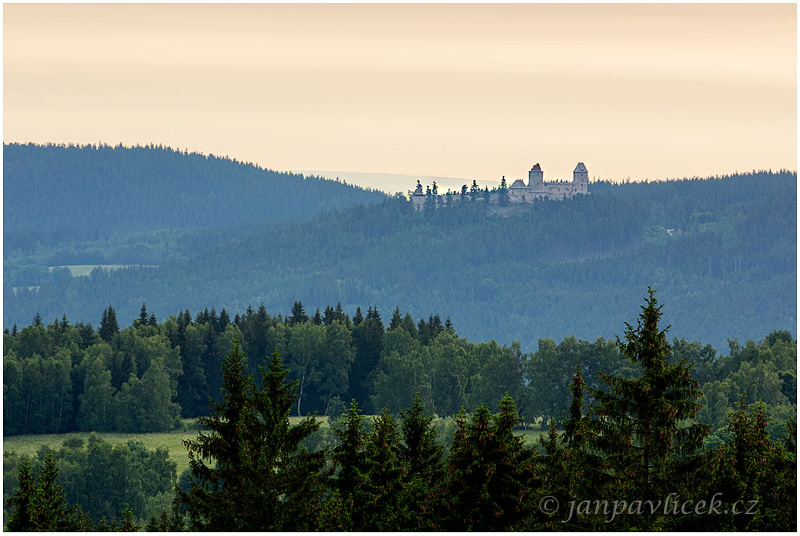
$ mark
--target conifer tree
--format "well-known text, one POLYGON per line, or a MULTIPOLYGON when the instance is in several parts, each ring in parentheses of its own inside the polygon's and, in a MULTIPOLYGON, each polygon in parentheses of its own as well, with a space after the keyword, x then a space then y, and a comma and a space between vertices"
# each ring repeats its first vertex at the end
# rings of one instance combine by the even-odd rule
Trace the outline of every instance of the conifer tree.
POLYGON ((329 501, 327 512, 325 519, 325 528, 345 531, 356 530, 363 525, 363 517, 360 511, 361 505, 357 501, 358 490, 366 479, 367 466, 363 426, 363 417, 358 407, 357 401, 353 399, 349 407, 343 416, 341 427, 332 428, 341 443, 332 450, 331 457, 335 471, 335 476, 331 481, 334 494, 329 501))
POLYGON ((18 471, 18 487, 14 495, 7 501, 7 505, 11 510, 11 515, 6 528, 12 532, 19 532, 36 530, 33 518, 35 515, 33 502, 36 491, 36 484, 35 479, 31 473, 30 461, 26 458, 22 462, 18 471))
POLYGON ((441 468, 444 447, 437 442, 437 433, 435 428, 432 424, 433 418, 425 413, 425 408, 418 393, 416 393, 410 408, 401 412, 401 419, 402 441, 399 447, 399 459, 409 467, 408 476, 412 478, 416 476, 421 476, 428 480, 432 480, 441 468))
POLYGON ((63 485, 57 483, 59 469, 50 450, 44 460, 37 477, 32 476, 30 462, 25 458, 18 471, 18 488, 7 504, 12 509, 7 529, 14 532, 25 531, 72 531, 85 529, 86 521, 82 513, 74 507, 70 509, 67 505, 63 485))
MULTIPOLYGON (((591 389, 596 402, 592 410, 595 417, 587 422, 591 431, 587 438, 589 448, 603 456, 605 474, 612 482, 611 490, 617 499, 655 501, 674 493, 690 496, 693 482, 691 469, 694 455, 702 445, 711 426, 694 423, 694 419, 701 406, 697 401, 702 395, 697 381, 690 376, 690 366, 685 359, 676 363, 670 363, 671 348, 666 338, 667 328, 661 331, 659 324, 662 313, 652 289, 648 288, 648 294, 636 327, 626 323, 625 341, 616 340, 621 352, 642 371, 640 377, 629 379, 598 373, 610 390, 591 389)), ((642 516, 629 516, 634 524, 631 528, 640 527, 649 522, 642 516)))
POLYGON ((290 426, 289 415, 294 402, 296 383, 286 383, 287 370, 277 352, 273 353, 266 368, 260 367, 263 389, 258 391, 252 375, 247 374, 247 361, 236 340, 234 348, 223 361, 223 402, 212 405, 213 415, 198 419, 208 432, 201 432, 195 440, 184 441, 189 453, 192 475, 191 488, 188 492, 178 491, 181 501, 187 506, 191 528, 222 531, 310 530, 316 527, 316 510, 321 502, 324 458, 324 452, 311 454, 299 445, 320 426, 313 418, 307 418, 296 426, 290 426))
POLYGON ((369 410, 371 409, 371 402, 369 394, 374 381, 373 373, 379 361, 383 347, 384 327, 377 307, 369 307, 367 314, 363 321, 355 323, 360 312, 359 308, 354 319, 353 344, 356 350, 350 376, 349 397, 355 399, 369 410))
POLYGON ((217 331, 221 333, 225 330, 227 326, 231 324, 231 321, 228 313, 224 306, 221 311, 219 316, 218 327, 217 331))
POLYGON ((103 312, 98 333, 101 338, 106 342, 110 341, 115 334, 119 333, 119 326, 117 320, 116 312, 110 304, 109 307, 103 312))
POLYGON ((365 437, 366 469, 366 478, 357 494, 357 502, 363 505, 363 526, 353 530, 380 531, 390 531, 397 530, 398 526, 403 526, 409 510, 416 506, 408 503, 403 492, 403 482, 404 470, 398 458, 398 439, 397 425, 386 407, 378 417, 374 419, 371 432, 365 437))
POLYGON ((767 431, 767 419, 764 406, 761 402, 750 407, 740 402, 736 411, 728 416, 727 425, 732 437, 730 441, 711 450, 705 458, 700 488, 705 490, 705 497, 718 499, 717 515, 690 519, 677 526, 677 530, 691 530, 701 526, 703 530, 768 531, 780 531, 797 532, 797 504, 796 483, 797 469, 795 432, 791 420, 787 425, 787 434, 781 443, 772 441, 767 431))
POLYGON ((331 324, 335 318, 335 312, 332 306, 327 305, 323 313, 323 322, 326 326, 331 324))
POLYGON ((389 324, 389 330, 393 330, 400 326, 402 319, 399 306, 396 306, 389 324))
POLYGON ((444 446, 437 442, 437 432, 432 423, 433 418, 427 414, 418 393, 417 393, 409 409, 401 411, 401 423, 402 439, 398 448, 398 458, 405 468, 404 485, 402 502, 414 506, 406 510, 404 519, 405 527, 410 530, 429 530, 436 510, 435 492, 443 476, 442 469, 444 446))
POLYGON ((456 418, 457 428, 446 467, 447 477, 443 498, 442 513, 442 530, 468 530, 489 531, 521 529, 532 508, 531 492, 534 482, 533 458, 531 451, 524 448, 522 439, 513 435, 513 429, 520 421, 514 401, 506 395, 500 402, 498 414, 493 416, 485 405, 479 405, 469 422, 463 410, 456 418))
POLYGON ((498 198, 500 206, 506 206, 509 202, 509 197, 508 190, 506 182, 505 177, 503 176, 500 187, 498 191, 498 198))
POLYGON ((291 309, 292 315, 289 319, 289 324, 295 324, 308 322, 309 318, 305 311, 303 306, 300 301, 295 301, 291 309))

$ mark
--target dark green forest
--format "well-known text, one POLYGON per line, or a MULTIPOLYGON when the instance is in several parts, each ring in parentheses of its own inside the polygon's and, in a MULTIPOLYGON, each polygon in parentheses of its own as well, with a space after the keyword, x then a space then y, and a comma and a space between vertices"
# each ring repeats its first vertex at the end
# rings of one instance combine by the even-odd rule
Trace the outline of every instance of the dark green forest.
MULTIPOLYGON (((147 147, 3 144, 4 206, 3 223, 4 257, 8 258, 20 253, 28 255, 47 248, 57 248, 61 253, 54 262, 62 264, 81 264, 101 262, 82 255, 78 261, 70 260, 67 252, 76 248, 83 254, 81 243, 106 240, 112 243, 128 235, 146 235, 139 240, 147 240, 147 233, 167 230, 181 232, 222 227, 255 226, 269 222, 275 226, 288 219, 296 220, 355 203, 365 203, 382 199, 385 195, 326 179, 264 169, 253 164, 213 155, 204 155, 152 145, 147 147)), ((122 263, 158 264, 156 258, 138 258, 134 246, 122 263)), ((125 256, 124 247, 115 254, 125 256)))
POLYGON ((391 196, 320 178, 276 172, 231 159, 161 147, 4 145, 3 436, 81 432, 141 433, 196 429, 197 437, 184 442, 191 467, 180 475, 164 449, 151 450, 138 439, 114 445, 93 434, 84 439, 66 434, 60 448, 42 447, 35 456, 4 452, 4 527, 10 530, 418 530, 796 530, 797 297, 796 171, 756 171, 728 176, 640 183, 592 182, 588 194, 561 201, 508 204, 502 187, 437 196, 434 184, 420 212, 401 194, 391 196))
MULTIPOLYGON (((122 329, 115 308, 108 306, 95 329, 91 323, 70 323, 66 317, 44 324, 38 316, 30 326, 4 332, 4 435, 61 433, 73 431, 160 432, 180 427, 181 419, 208 415, 210 399, 219 403, 223 381, 220 363, 238 340, 245 354, 266 356, 277 349, 290 369, 289 378, 299 383, 294 415, 338 415, 345 404, 354 399, 369 414, 386 408, 396 416, 417 393, 429 411, 443 417, 456 415, 462 408, 471 412, 482 403, 491 407, 506 394, 511 395, 526 423, 545 427, 551 417, 559 418, 569 405, 569 383, 579 363, 591 388, 602 387, 593 375, 597 370, 626 377, 634 373, 613 339, 539 339, 537 351, 524 352, 519 343, 473 342, 459 335, 450 319, 435 314, 417 319, 396 307, 385 319, 375 306, 350 317, 339 304, 307 312, 299 300, 288 317, 270 315, 263 306, 236 314, 205 309, 193 315, 187 310, 160 321, 142 305, 138 317, 122 329)), ((692 374, 705 394, 699 416, 717 431, 742 397, 747 404, 764 402, 766 414, 780 427, 796 410, 796 341, 788 331, 773 331, 757 341, 731 342, 723 352, 699 341, 672 338, 672 360, 693 362, 692 374)), ((254 363, 247 372, 257 373, 254 363)), ((777 427, 770 430, 777 438, 777 427)))
POLYGON ((438 208, 417 212, 402 195, 391 198, 333 182, 275 174, 233 161, 154 148, 85 148, 5 146, 5 159, 6 217, 4 259, 4 327, 27 324, 34 315, 92 322, 111 302, 124 318, 135 316, 142 302, 162 317, 184 307, 241 310, 254 303, 288 316, 288 305, 299 299, 311 309, 340 301, 351 316, 361 304, 372 304, 385 312, 402 303, 415 318, 443 309, 471 340, 519 341, 524 349, 535 348, 542 337, 611 338, 625 319, 627 307, 648 284, 658 287, 674 335, 727 349, 727 339, 758 339, 776 328, 796 332, 796 172, 757 172, 715 178, 618 184, 593 182, 589 194, 569 200, 505 206, 483 203, 483 196, 442 196, 438 208), (173 195, 161 194, 142 204, 128 191, 138 169, 153 169, 152 176, 176 176, 173 195), (38 181, 50 187, 60 168, 65 178, 58 188, 74 187, 94 209, 79 210, 72 196, 43 194, 46 204, 16 191, 38 181), (134 265, 114 271, 97 269, 90 275, 72 277, 64 265, 134 265), (91 188, 82 188, 74 177, 88 167, 95 170, 91 188), (264 187, 247 189, 214 190, 210 185, 239 184, 248 180, 264 187), (71 239, 46 238, 43 228, 69 231, 71 239), (99 196, 114 184, 125 194, 99 196), (126 213, 118 229, 111 213, 126 213))
MULTIPOLYGON (((415 322, 397 309, 386 327, 374 306, 350 319, 338 306, 309 316, 297 301, 289 318, 272 318, 261 309, 233 317, 204 310, 194 320, 185 312, 161 323, 144 308, 131 327, 120 330, 114 308, 105 309, 99 329, 57 321, 45 327, 38 322, 4 338, 5 379, 20 362, 45 374, 76 350, 86 371, 75 417, 79 426, 108 412, 111 426, 146 425, 170 426, 180 408, 181 380, 189 368, 169 337, 203 326, 209 343, 226 353, 216 358, 217 396, 200 419, 197 438, 185 441, 191 468, 178 479, 163 451, 149 451, 136 441, 113 446, 91 435, 87 444, 70 439, 58 450, 41 449, 35 460, 3 453, 8 530, 350 530, 796 530, 796 341, 785 331, 772 332, 758 343, 732 344, 727 357, 707 346, 675 339, 671 344, 654 291, 650 291, 639 316, 615 341, 541 340, 538 352, 526 356, 515 347, 468 343, 435 316, 415 322), (289 419, 312 392, 350 395, 371 382, 369 399, 326 404, 340 416, 328 433, 332 440, 313 440, 321 431, 315 416, 291 425, 289 419), (450 371, 451 395, 458 393, 458 366, 471 373, 449 438, 443 438, 432 424, 432 412, 448 407, 433 387, 435 377, 450 371), (351 355, 350 376, 331 391, 322 363, 332 357, 312 356, 313 339, 325 336, 337 355, 351 355), (391 381, 394 386, 425 376, 431 384, 409 384, 412 393, 399 409, 380 394, 381 377, 410 369, 391 381), (535 445, 525 445, 517 432, 531 410, 543 417, 549 433, 535 445), (259 360, 248 360, 244 347, 260 353, 259 343, 277 347, 259 360), (425 358, 444 352, 451 369, 425 358), (377 350, 380 357, 372 364, 359 361, 377 350), (263 340, 284 331, 283 358, 279 339, 263 340), (139 411, 149 399, 164 404, 139 411), (121 369, 125 384, 114 388, 121 369), (121 348, 139 348, 135 358, 121 348), (253 328, 259 316, 268 324, 253 328), (719 388, 713 401, 708 388, 719 388), (162 347, 149 355, 143 348, 162 347)), ((59 402, 51 386, 33 394, 24 391, 4 384, 4 412, 12 392, 22 400, 39 400, 35 410, 52 424, 59 402)))

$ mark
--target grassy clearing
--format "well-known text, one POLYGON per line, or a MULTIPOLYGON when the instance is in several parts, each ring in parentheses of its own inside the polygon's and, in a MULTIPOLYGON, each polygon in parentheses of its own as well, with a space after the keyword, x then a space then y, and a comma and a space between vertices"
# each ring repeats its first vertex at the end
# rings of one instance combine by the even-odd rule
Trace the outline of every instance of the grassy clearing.
MULTIPOLYGON (((191 420, 185 420, 183 430, 163 433, 110 433, 94 432, 101 438, 112 443, 123 443, 132 439, 144 443, 148 449, 165 448, 169 453, 169 458, 177 464, 177 470, 178 474, 189 468, 188 455, 182 441, 197 437, 198 430, 189 429, 193 424, 191 420)), ((56 450, 60 448, 65 440, 72 437, 78 437, 87 442, 91 432, 77 432, 64 434, 32 435, 12 436, 3 438, 3 452, 15 452, 20 455, 26 454, 34 458, 38 450, 44 445, 56 450)), ((517 435, 524 437, 525 445, 532 446, 537 445, 539 436, 546 433, 538 430, 517 431, 517 435)), ((328 417, 317 417, 322 429, 329 428, 330 424, 328 417)), ((295 426, 303 419, 299 417, 290 417, 290 423, 295 426)))
MULTIPOLYGON (((182 441, 196 436, 197 431, 175 431, 164 433, 145 433, 139 434, 127 433, 107 433, 95 432, 100 438, 112 443, 124 443, 132 439, 139 441, 145 444, 148 449, 165 448, 169 453, 169 458, 177 464, 178 474, 189 467, 188 455, 182 441)), ((78 437, 87 442, 90 432, 76 432, 65 434, 31 435, 7 437, 3 439, 3 452, 9 452, 13 451, 21 455, 25 454, 35 457, 38 450, 44 445, 56 450, 60 448, 65 440, 71 437, 78 437)))

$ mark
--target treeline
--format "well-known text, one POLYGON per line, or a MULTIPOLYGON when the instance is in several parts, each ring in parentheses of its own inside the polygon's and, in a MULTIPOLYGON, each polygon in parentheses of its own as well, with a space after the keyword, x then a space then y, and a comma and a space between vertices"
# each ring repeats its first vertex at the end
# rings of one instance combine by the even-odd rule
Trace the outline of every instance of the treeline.
MULTIPOLYGON (((80 251, 103 252, 113 247, 105 242, 81 248, 43 249, 37 260, 39 272, 17 259, 5 267, 4 327, 28 322, 38 310, 46 319, 66 313, 71 319, 93 319, 112 302, 125 317, 134 317, 143 300, 155 311, 198 310, 212 303, 243 311, 250 303, 261 303, 274 312, 299 299, 315 307, 340 302, 351 315, 360 304, 372 304, 387 312, 401 302, 416 319, 438 309, 447 312, 462 334, 473 340, 519 340, 524 347, 535 347, 543 337, 612 338, 626 317, 627 305, 636 299, 636 290, 651 284, 659 288, 675 333, 725 349, 727 338, 755 339, 776 328, 794 330, 796 311, 796 173, 758 173, 719 178, 636 184, 592 183, 589 195, 563 201, 547 201, 504 207, 477 202, 452 203, 433 210, 416 212, 406 198, 392 198, 376 204, 339 209, 311 220, 282 227, 241 226, 228 231, 194 231, 193 239, 157 242, 177 257, 159 268, 132 268, 77 277, 55 270, 47 273, 47 252, 58 256, 70 249, 72 262, 82 265, 80 251)), ((124 262, 135 262, 133 253, 157 246, 143 238, 128 244, 124 262)), ((123 258, 104 257, 105 263, 123 262, 123 258)))
MULTIPOLYGON (((676 360, 661 324, 661 311, 651 291, 636 325, 628 325, 618 346, 630 375, 598 373, 606 389, 588 386, 579 365, 569 381, 569 408, 560 421, 552 418, 547 438, 531 449, 514 432, 521 422, 513 397, 502 396, 496 413, 480 403, 471 414, 459 412, 452 441, 447 452, 439 443, 432 419, 419 396, 396 419, 386 408, 368 424, 354 400, 333 430, 339 441, 335 447, 310 453, 302 443, 318 431, 321 424, 311 416, 292 426, 288 418, 295 410, 300 382, 287 382, 289 372, 277 351, 262 361, 255 374, 237 342, 221 363, 223 396, 209 416, 198 419, 204 430, 186 444, 192 471, 187 482, 175 488, 175 502, 145 524, 145 530, 343 531, 650 530, 796 530, 796 424, 790 420, 780 440, 770 439, 763 407, 740 404, 726 420, 727 441, 703 448, 712 426, 696 423, 702 393, 686 359, 676 360)), ((69 531, 96 527, 80 508, 69 508, 51 455, 34 482, 26 465, 19 470, 19 486, 10 499, 9 530, 38 530, 55 526, 69 531)), ((122 528, 133 530, 140 528, 127 507, 122 528)))
MULTIPOLYGON (((4 248, 6 254, 18 250, 33 252, 36 248, 71 245, 76 243, 147 231, 225 227, 301 218, 353 204, 380 201, 385 195, 326 179, 275 171, 226 157, 193 153, 156 145, 130 147, 101 145, 96 146, 17 144, 3 144, 4 248)), ((148 263, 145 259, 133 262, 148 263)))
MULTIPOLYGON (((72 324, 64 317, 44 325, 38 315, 32 324, 18 331, 16 325, 4 333, 4 435, 80 431, 158 432, 174 429, 185 419, 209 414, 209 399, 218 403, 223 379, 219 365, 238 339, 247 355, 264 356, 279 350, 298 385, 295 415, 336 415, 353 398, 367 413, 376 413, 385 407, 396 416, 417 393, 430 411, 442 417, 455 415, 463 408, 471 412, 480 404, 492 404, 506 394, 514 398, 526 423, 545 426, 551 417, 559 418, 569 403, 569 382, 579 362, 591 388, 603 387, 594 372, 603 371, 623 376, 635 374, 613 341, 599 338, 592 342, 568 337, 559 342, 540 338, 536 352, 524 352, 519 343, 473 342, 458 335, 448 316, 443 322, 438 314, 416 320, 396 307, 385 322, 376 306, 349 316, 339 304, 307 314, 301 302, 294 302, 291 316, 270 315, 263 305, 232 317, 226 310, 205 309, 192 316, 188 309, 161 322, 143 306, 131 326, 121 329, 113 306, 104 310, 98 329, 83 323, 72 324)), ((673 340, 673 357, 693 364, 692 372, 705 394, 700 419, 719 430, 742 397, 747 403, 763 402, 774 423, 782 423, 797 411, 797 343, 789 332, 776 330, 757 343, 730 341, 727 355, 700 341, 673 340)), ((769 430, 777 438, 779 424, 769 430)))
MULTIPOLYGON (((78 507, 87 517, 87 527, 99 530, 111 529, 116 520, 122 520, 125 509, 129 509, 131 518, 137 521, 171 508, 177 477, 175 462, 169 460, 167 451, 162 448, 151 450, 138 440, 113 444, 91 433, 87 442, 77 437, 67 437, 60 448, 54 450, 43 445, 33 459, 4 450, 3 476, 4 502, 4 519, 8 522, 8 500, 16 493, 25 493, 31 501, 37 499, 34 489, 24 487, 40 476, 39 486, 53 491, 57 487, 62 487, 65 504, 78 507), (31 474, 20 487, 19 474, 31 474), (56 465, 58 475, 53 475, 53 469, 51 465, 56 465)), ((54 525, 39 530, 69 530, 69 527, 54 525)))

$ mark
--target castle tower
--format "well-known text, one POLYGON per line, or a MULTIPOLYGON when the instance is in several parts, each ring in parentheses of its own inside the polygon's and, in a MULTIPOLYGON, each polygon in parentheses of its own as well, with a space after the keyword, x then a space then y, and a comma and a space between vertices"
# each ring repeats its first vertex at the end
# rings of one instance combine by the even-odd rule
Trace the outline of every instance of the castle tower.
POLYGON ((573 184, 576 188, 576 193, 581 193, 585 194, 588 193, 588 173, 587 169, 583 163, 579 162, 573 172, 573 184))
POLYGON ((539 163, 536 163, 529 172, 529 182, 528 186, 530 190, 537 191, 543 191, 544 187, 543 180, 543 171, 542 171, 539 163))

